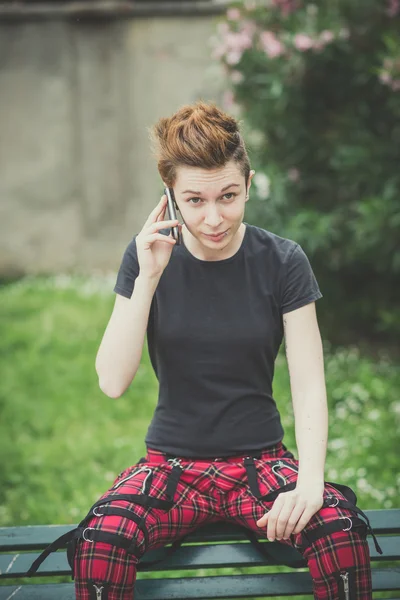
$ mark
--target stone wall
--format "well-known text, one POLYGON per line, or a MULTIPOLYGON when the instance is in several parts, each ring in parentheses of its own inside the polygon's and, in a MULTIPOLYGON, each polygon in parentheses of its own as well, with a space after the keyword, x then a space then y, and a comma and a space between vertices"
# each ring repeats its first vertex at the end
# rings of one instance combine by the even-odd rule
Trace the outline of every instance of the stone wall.
POLYGON ((163 14, 88 16, 54 14, 47 17, 25 14, 15 18, 0 18, 0 277, 61 272, 93 273, 117 270, 124 249, 159 199, 162 192, 162 184, 149 148, 147 128, 161 116, 170 114, 184 104, 201 98, 221 102, 225 84, 222 68, 211 58, 210 36, 214 35, 220 9, 196 11, 192 0, 192 11, 167 13, 163 6, 163 14))

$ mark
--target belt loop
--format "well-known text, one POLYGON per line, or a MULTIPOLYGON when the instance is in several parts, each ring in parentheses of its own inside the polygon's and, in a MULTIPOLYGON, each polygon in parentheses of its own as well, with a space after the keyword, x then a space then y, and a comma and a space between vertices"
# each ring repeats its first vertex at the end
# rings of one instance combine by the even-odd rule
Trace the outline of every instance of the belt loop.
POLYGON ((251 493, 258 499, 261 498, 261 494, 258 483, 257 471, 253 457, 248 456, 244 458, 244 466, 246 470, 249 485, 251 493))

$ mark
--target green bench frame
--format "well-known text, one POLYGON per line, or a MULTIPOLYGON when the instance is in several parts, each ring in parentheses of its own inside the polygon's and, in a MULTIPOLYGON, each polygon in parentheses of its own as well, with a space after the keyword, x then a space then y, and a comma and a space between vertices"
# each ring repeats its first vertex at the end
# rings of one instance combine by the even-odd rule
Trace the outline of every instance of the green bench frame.
MULTIPOLYGON (((158 549, 147 552, 140 564, 138 578, 135 588, 135 600, 187 600, 226 599, 281 596, 312 595, 312 582, 308 569, 292 569, 288 572, 272 573, 270 568, 265 573, 217 575, 205 575, 192 577, 140 579, 140 571, 163 571, 254 567, 273 567, 274 563, 266 558, 250 543, 241 527, 222 522, 200 528, 185 539, 181 547, 173 554, 158 564, 147 566, 146 564, 161 558, 166 550, 158 549)), ((63 575, 71 575, 71 571, 64 550, 53 553, 44 561, 32 578, 23 577, 33 561, 43 549, 60 536, 75 527, 75 525, 55 525, 0 528, 0 600, 75 600, 73 581, 66 583, 51 583, 51 577, 63 575), (48 577, 48 583, 35 584, 34 577, 48 577), (17 584, 10 585, 6 579, 21 578, 17 584)), ((365 510, 384 555, 377 553, 371 535, 367 537, 371 556, 373 591, 397 591, 395 600, 400 600, 400 509, 365 510), (381 564, 388 561, 392 562, 390 566, 381 564)), ((275 556, 275 565, 298 559, 304 562, 303 558, 296 550, 277 542, 260 539, 275 556)))

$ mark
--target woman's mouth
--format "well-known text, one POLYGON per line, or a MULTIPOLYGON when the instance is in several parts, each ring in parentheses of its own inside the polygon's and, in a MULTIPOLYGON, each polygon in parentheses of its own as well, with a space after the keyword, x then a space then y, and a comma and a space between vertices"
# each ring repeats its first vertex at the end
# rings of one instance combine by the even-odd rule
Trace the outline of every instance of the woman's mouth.
POLYGON ((228 230, 225 231, 220 233, 221 234, 214 235, 204 234, 207 238, 215 242, 219 242, 220 241, 224 238, 227 233, 228 230))

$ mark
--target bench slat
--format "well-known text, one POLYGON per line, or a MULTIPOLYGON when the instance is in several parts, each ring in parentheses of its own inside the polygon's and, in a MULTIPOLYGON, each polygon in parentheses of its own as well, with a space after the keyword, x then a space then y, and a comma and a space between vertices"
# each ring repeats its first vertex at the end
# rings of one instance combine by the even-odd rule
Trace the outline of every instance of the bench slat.
MULTIPOLYGON (((158 571, 209 568, 248 567, 267 566, 267 562, 253 546, 248 543, 247 544, 188 546, 180 548, 172 556, 156 565, 148 567, 147 571, 158 571)), ((0 571, 2 578, 24 576, 37 555, 33 553, 16 555, 6 554, 0 556, 0 571)), ((38 569, 36 576, 69 575, 71 572, 65 552, 58 552, 49 556, 38 569)), ((146 554, 141 564, 144 568, 140 571, 146 571, 146 563, 162 558, 164 554, 163 549, 157 549, 146 554)), ((284 550, 285 552, 280 552, 281 557, 288 554, 287 552, 290 548, 282 547, 277 549, 277 559, 279 555, 279 550, 284 550)), ((303 557, 293 550, 292 555, 294 559, 303 557)))
MULTIPOLYGON (((312 594, 312 579, 308 572, 266 574, 265 575, 215 576, 198 578, 172 579, 164 580, 162 584, 162 600, 184 600, 238 598, 265 597, 280 595, 291 595, 312 594)), ((400 569, 384 570, 373 570, 373 591, 387 591, 400 589, 400 569)), ((160 589, 158 585, 154 586, 154 580, 139 580, 136 584, 136 593, 135 600, 160 600, 160 589)))
MULTIPOLYGON (((47 525, 45 526, 32 526, 0 528, 0 549, 4 551, 21 549, 32 550, 39 550, 46 547, 56 539, 67 532, 76 527, 76 525, 47 525)), ((241 529, 234 525, 229 523, 222 522, 205 526, 197 530, 187 538, 188 542, 230 541, 247 539, 241 529)), ((376 534, 400 533, 400 509, 373 509, 364 511, 369 519, 376 534)))
MULTIPOLYGON (((158 564, 148 567, 152 571, 158 571, 180 569, 219 568, 228 567, 255 567, 268 565, 267 560, 249 543, 185 546, 176 551, 172 556, 158 564)), ((21 554, 0 554, 0 574, 2 578, 20 577, 24 575, 38 555, 36 552, 21 554)), ((371 558, 375 561, 392 560, 400 559, 400 537, 394 536, 379 536, 378 541, 382 548, 384 555, 377 553, 372 540, 368 540, 371 558)), ((50 555, 42 564, 37 571, 37 576, 70 575, 70 569, 65 552, 60 551, 50 555)), ((291 552, 294 559, 300 556, 297 552, 277 542, 267 542, 276 554, 277 559, 281 560, 291 552)), ((141 563, 143 572, 146 570, 146 563, 161 558, 164 554, 162 548, 147 553, 141 563)))
MULTIPOLYGON (((285 573, 261 575, 221 576, 172 579, 159 579, 137 580, 135 588, 135 600, 185 600, 237 598, 268 597, 279 595, 289 595, 293 596, 312 593, 312 583, 310 574, 305 572, 298 573, 285 573)), ((11 586, 0 586, 0 600, 8 600, 13 593, 16 600, 74 600, 74 583, 61 584, 11 586)), ((400 589, 400 569, 383 570, 373 569, 373 591, 387 591, 400 589)))

